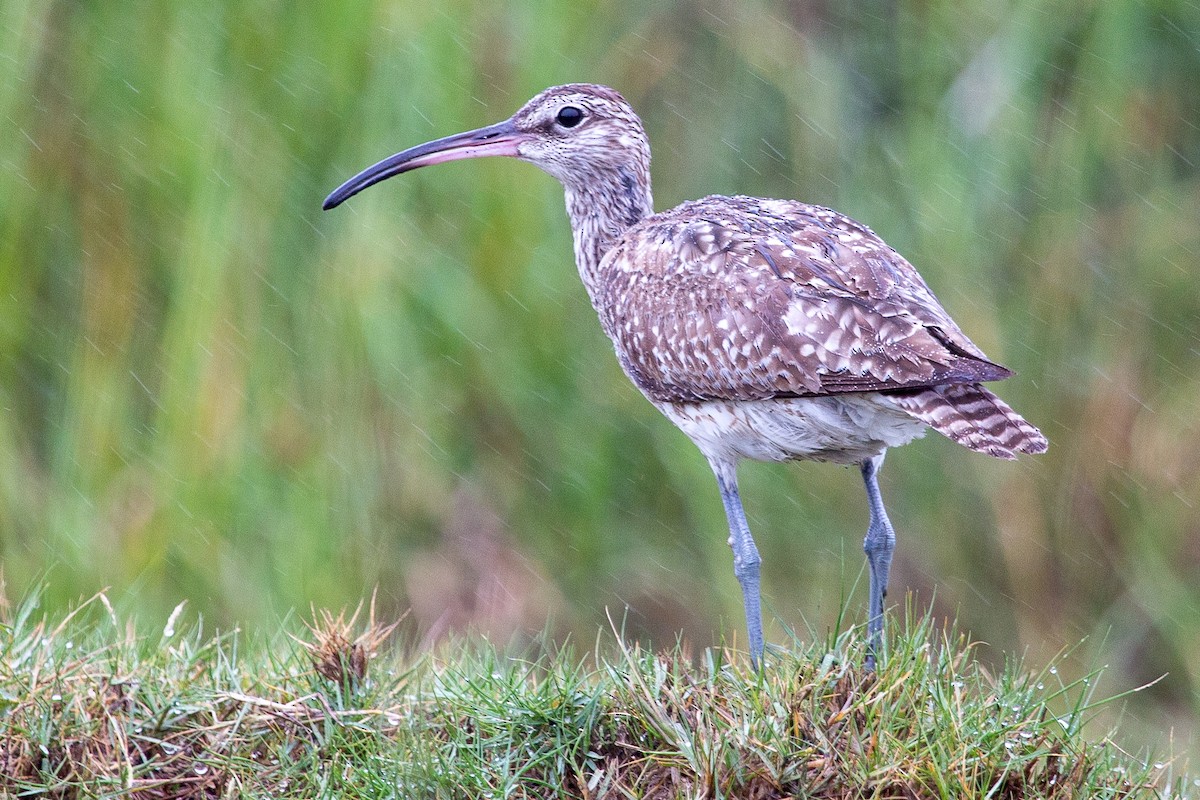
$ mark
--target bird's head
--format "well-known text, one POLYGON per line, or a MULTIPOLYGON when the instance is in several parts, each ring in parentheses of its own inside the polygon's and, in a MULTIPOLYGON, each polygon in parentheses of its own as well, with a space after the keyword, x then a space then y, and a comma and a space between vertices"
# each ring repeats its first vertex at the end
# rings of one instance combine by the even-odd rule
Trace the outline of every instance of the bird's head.
POLYGON ((506 121, 439 139, 404 150, 360 172, 329 195, 322 207, 331 209, 360 191, 387 178, 428 165, 484 156, 506 156, 528 161, 558 179, 570 192, 585 193, 598 182, 618 180, 624 193, 641 189, 648 193, 650 150, 643 126, 627 101, 612 88, 588 84, 573 84, 549 88, 538 94, 506 121))

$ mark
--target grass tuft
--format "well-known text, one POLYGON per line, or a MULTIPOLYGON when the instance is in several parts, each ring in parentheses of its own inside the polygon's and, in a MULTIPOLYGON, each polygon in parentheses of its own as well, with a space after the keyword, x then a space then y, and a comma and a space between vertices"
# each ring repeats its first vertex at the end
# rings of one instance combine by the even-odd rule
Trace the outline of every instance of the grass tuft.
POLYGON ((1183 778, 1172 784, 1171 767, 1129 755, 1107 738, 1089 739, 1082 730, 1102 701, 1094 698, 1095 674, 1074 682, 1060 681, 1053 665, 1033 674, 1015 663, 995 676, 974 661, 971 644, 952 630, 937 629, 931 617, 910 615, 894 630, 882 668, 874 674, 861 670, 861 633, 853 628, 826 641, 772 654, 766 672, 753 673, 743 655, 715 648, 688 659, 681 647, 656 653, 608 636, 583 658, 566 651, 529 657, 481 644, 448 646, 440 653, 409 657, 378 650, 395 628, 367 615, 314 611, 312 623, 269 640, 248 641, 236 631, 205 636, 198 625, 181 631, 179 609, 160 634, 141 635, 99 594, 56 622, 37 617, 37 595, 5 611, 0 636, 0 785, 14 796, 70 798, 125 794, 139 798, 308 797, 752 798, 989 798, 1158 797, 1182 794, 1183 778))
POLYGON ((314 668, 320 675, 340 687, 351 689, 360 686, 366 677, 369 663, 378 655, 378 649, 396 629, 400 620, 387 624, 381 624, 376 619, 376 593, 372 594, 366 629, 355 636, 354 631, 362 606, 361 602, 348 620, 344 609, 336 617, 327 609, 313 610, 313 622, 306 623, 311 639, 295 637, 296 641, 308 652, 314 668))

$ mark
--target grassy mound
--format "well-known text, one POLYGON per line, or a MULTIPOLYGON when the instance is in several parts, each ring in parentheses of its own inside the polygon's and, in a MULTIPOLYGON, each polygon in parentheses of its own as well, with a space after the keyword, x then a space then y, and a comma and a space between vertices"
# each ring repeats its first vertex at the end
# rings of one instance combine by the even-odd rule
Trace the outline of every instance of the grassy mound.
POLYGON ((381 647, 391 630, 369 614, 314 613, 312 623, 256 642, 235 632, 212 635, 178 628, 181 607, 159 635, 141 635, 99 595, 58 621, 38 617, 36 596, 7 613, 0 630, 0 786, 13 796, 179 798, 242 797, 465 797, 1007 798, 1158 797, 1182 794, 1183 779, 1172 779, 1169 766, 1132 757, 1107 738, 1089 740, 1081 730, 1096 702, 1088 679, 1064 684, 1053 667, 1032 674, 1015 665, 997 676, 978 666, 961 637, 936 630, 927 616, 896 625, 885 662, 877 675, 862 672, 858 630, 771 655, 765 674, 751 673, 743 655, 710 649, 691 659, 682 648, 654 654, 608 634, 583 658, 566 651, 531 659, 502 654, 488 645, 451 645, 435 656, 381 647))

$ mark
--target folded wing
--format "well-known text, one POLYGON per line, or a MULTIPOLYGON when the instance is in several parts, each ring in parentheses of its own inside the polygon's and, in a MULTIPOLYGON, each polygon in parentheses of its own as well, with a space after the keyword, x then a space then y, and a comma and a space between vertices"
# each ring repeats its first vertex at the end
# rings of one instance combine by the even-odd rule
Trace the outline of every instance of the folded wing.
POLYGON ((709 197, 654 216, 632 229, 602 261, 597 309, 627 372, 651 398, 660 401, 742 400, 896 390, 1003 379, 1012 372, 990 361, 958 328, 911 265, 866 227, 829 209, 793 202, 741 197, 709 197))

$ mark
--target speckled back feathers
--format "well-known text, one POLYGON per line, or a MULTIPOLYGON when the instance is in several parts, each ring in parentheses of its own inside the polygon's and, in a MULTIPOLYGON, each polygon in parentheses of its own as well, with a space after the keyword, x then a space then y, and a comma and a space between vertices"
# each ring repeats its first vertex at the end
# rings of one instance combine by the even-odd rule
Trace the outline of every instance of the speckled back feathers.
POLYGON ((608 253, 598 269, 598 310, 633 378, 651 398, 659 401, 744 400, 883 390, 1000 379, 1011 373, 986 358, 950 319, 912 266, 866 227, 830 209, 790 201, 711 196, 647 218, 627 232, 608 253))

